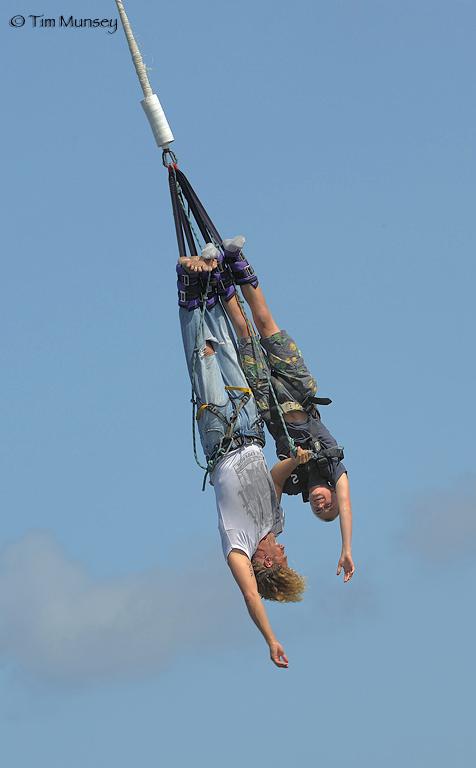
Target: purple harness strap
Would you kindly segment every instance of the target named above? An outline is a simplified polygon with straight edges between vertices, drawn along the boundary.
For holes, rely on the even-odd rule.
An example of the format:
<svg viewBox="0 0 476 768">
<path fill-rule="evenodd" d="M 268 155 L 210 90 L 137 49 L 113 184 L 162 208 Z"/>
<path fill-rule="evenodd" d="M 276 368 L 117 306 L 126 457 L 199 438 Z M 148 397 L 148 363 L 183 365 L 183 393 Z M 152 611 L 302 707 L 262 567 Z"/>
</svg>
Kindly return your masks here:
<svg viewBox="0 0 476 768">
<path fill-rule="evenodd" d="M 221 259 L 216 269 L 212 273 L 212 278 L 213 284 L 216 288 L 218 294 L 224 301 L 228 302 L 235 294 L 236 290 L 233 278 L 228 268 L 223 259 Z"/>
<path fill-rule="evenodd" d="M 207 292 L 208 273 L 189 273 L 179 264 L 176 265 L 177 278 L 178 300 L 179 306 L 190 311 L 197 309 L 203 306 L 205 300 L 207 309 L 213 308 L 218 303 L 218 296 L 213 283 L 213 276 L 211 276 Z"/>
<path fill-rule="evenodd" d="M 232 273 L 236 284 L 241 285 L 249 284 L 256 288 L 259 282 L 258 277 L 254 271 L 253 267 L 249 263 L 241 251 L 231 252 L 225 250 L 225 261 Z"/>
</svg>

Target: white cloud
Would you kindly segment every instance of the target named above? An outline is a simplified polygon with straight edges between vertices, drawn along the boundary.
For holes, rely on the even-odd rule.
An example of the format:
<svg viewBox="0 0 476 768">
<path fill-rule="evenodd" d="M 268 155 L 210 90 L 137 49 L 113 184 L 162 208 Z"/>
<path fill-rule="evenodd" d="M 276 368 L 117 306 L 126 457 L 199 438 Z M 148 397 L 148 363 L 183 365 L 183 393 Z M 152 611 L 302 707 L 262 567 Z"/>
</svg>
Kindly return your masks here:
<svg viewBox="0 0 476 768">
<path fill-rule="evenodd" d="M 43 679 L 60 682 L 80 683 L 107 678 L 118 679 L 155 673 L 178 651 L 194 646 L 198 649 L 208 649 L 235 636 L 244 619 L 231 595 L 233 588 L 225 564 L 217 559 L 216 565 L 179 573 L 157 570 L 116 580 L 102 581 L 93 579 L 81 565 L 67 558 L 50 534 L 34 532 L 0 550 L 0 660 L 21 672 Z"/>
</svg>

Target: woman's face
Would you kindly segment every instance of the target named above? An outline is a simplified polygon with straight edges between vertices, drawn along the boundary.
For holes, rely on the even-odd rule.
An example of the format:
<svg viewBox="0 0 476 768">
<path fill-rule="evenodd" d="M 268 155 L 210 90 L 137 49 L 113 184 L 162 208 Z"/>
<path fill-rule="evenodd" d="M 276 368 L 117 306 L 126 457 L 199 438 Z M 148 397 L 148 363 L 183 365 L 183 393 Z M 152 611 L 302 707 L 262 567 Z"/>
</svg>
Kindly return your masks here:
<svg viewBox="0 0 476 768">
<path fill-rule="evenodd" d="M 326 486 L 315 486 L 309 490 L 309 499 L 311 507 L 315 515 L 321 519 L 329 521 L 335 519 L 338 514 L 338 510 L 337 499 L 335 491 Z"/>
</svg>

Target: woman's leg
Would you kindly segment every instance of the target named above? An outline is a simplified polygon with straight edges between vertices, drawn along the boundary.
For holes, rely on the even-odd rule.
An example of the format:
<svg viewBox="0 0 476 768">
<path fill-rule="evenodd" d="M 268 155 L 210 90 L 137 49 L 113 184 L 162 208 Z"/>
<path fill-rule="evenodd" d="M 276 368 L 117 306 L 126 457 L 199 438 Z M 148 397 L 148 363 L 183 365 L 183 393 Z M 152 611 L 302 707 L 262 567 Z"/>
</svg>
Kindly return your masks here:
<svg viewBox="0 0 476 768">
<path fill-rule="evenodd" d="M 277 325 L 266 302 L 263 291 L 259 285 L 258 277 L 251 265 L 244 255 L 242 249 L 246 239 L 241 235 L 229 240 L 223 240 L 224 252 L 224 262 L 230 271 L 236 284 L 241 287 L 243 295 L 251 310 L 254 323 L 261 337 L 270 336 L 280 330 Z M 239 338 L 246 338 L 249 334 L 246 324 L 243 320 L 242 313 L 235 297 L 229 300 L 227 296 L 227 311 L 232 321 Z"/>
<path fill-rule="evenodd" d="M 257 283 L 257 279 L 254 270 L 249 267 L 255 278 L 254 284 L 248 283 L 240 285 L 243 295 L 252 312 L 253 320 L 261 338 L 261 344 L 267 355 L 255 351 L 256 340 L 251 339 L 247 324 L 235 295 L 225 306 L 239 340 L 240 358 L 246 376 L 255 395 L 260 412 L 266 421 L 269 417 L 269 372 L 273 375 L 279 401 L 286 409 L 286 421 L 301 421 L 303 407 L 308 408 L 317 391 L 317 383 L 310 373 L 296 343 L 284 330 L 280 330 L 268 306 L 261 287 Z M 261 359 L 266 358 L 268 367 L 267 371 Z"/>
<path fill-rule="evenodd" d="M 280 330 L 273 317 L 265 299 L 264 294 L 260 286 L 254 287 L 250 285 L 242 285 L 241 289 L 244 297 L 251 310 L 253 321 L 261 337 L 264 338 L 271 336 Z M 249 330 L 237 299 L 235 295 L 225 304 L 225 308 L 239 339 L 249 337 Z"/>
<path fill-rule="evenodd" d="M 266 356 L 261 349 L 259 339 L 251 336 L 249 327 L 236 296 L 232 296 L 230 300 L 223 304 L 238 339 L 238 349 L 240 364 L 247 382 L 253 394 L 260 415 L 266 423 L 270 418 L 270 371 L 267 361 Z"/>
</svg>

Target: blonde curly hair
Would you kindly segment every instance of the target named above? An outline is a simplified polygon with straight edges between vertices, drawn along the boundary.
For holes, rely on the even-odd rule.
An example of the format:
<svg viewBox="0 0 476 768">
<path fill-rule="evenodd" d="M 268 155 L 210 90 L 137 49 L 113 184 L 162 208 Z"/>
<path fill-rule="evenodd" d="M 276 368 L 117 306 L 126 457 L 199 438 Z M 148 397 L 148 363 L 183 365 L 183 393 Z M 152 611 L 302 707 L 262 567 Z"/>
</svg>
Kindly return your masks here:
<svg viewBox="0 0 476 768">
<path fill-rule="evenodd" d="M 293 569 L 279 565 L 275 565 L 271 567 L 265 567 L 262 563 L 252 562 L 259 593 L 264 599 L 282 602 L 297 602 L 301 600 L 305 589 L 305 579 Z"/>
</svg>

